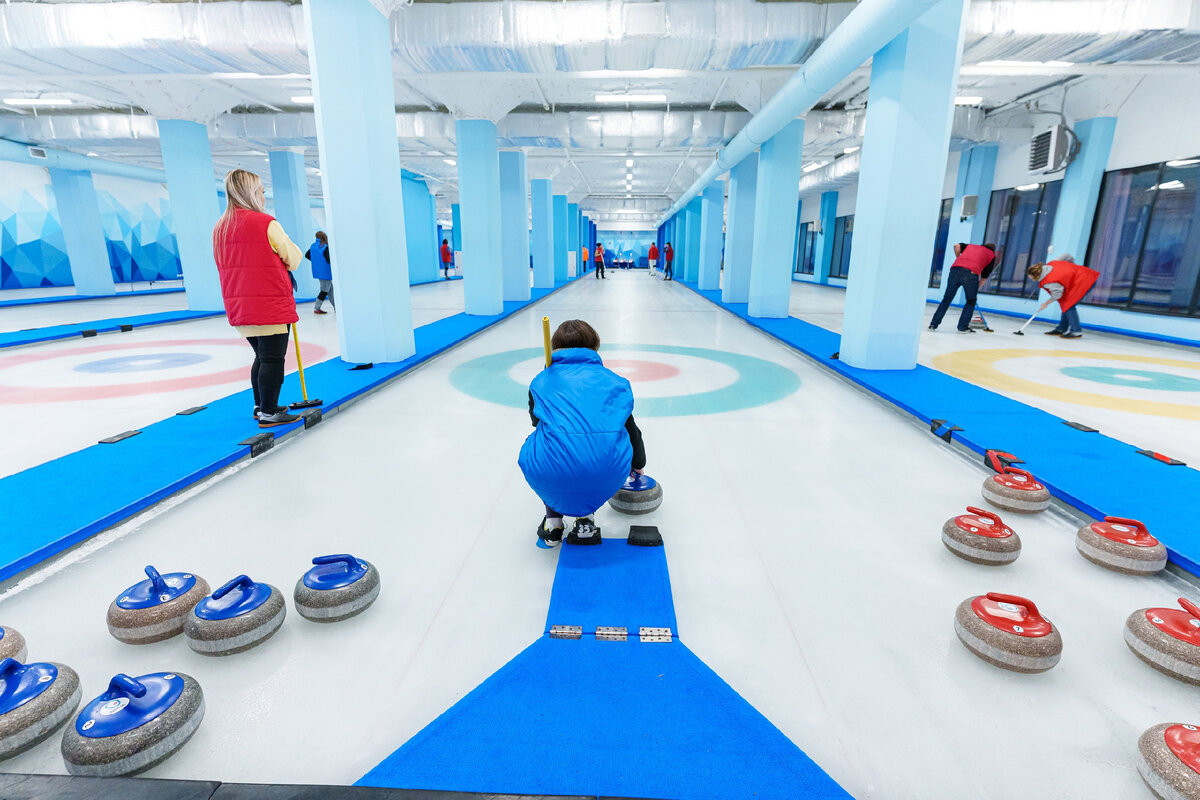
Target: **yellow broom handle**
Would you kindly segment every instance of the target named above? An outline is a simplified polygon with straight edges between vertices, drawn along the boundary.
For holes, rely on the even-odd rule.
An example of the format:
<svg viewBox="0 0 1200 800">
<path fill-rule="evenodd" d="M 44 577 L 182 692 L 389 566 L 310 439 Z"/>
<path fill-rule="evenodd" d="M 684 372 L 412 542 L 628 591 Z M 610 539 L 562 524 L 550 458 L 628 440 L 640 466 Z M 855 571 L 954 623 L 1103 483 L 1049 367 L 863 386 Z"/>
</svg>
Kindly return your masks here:
<svg viewBox="0 0 1200 800">
<path fill-rule="evenodd" d="M 546 367 L 548 368 L 551 364 L 551 340 L 549 322 L 548 316 L 544 316 L 542 322 Z"/>
<path fill-rule="evenodd" d="M 300 342 L 298 336 L 298 331 L 297 326 L 294 322 L 291 326 L 295 347 L 295 352 L 300 380 L 302 389 L 303 401 L 307 403 L 308 399 L 300 351 Z"/>
</svg>

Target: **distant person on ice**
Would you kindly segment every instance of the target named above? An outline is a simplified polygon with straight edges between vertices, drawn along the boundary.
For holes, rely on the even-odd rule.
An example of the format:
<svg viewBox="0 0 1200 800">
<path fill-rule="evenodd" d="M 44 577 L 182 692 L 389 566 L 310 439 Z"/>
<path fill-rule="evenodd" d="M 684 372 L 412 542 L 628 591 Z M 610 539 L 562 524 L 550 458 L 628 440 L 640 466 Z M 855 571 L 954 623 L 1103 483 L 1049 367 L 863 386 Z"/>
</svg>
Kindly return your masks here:
<svg viewBox="0 0 1200 800">
<path fill-rule="evenodd" d="M 1057 327 L 1044 333 L 1048 335 L 1058 335 L 1065 339 L 1080 338 L 1082 334 L 1077 305 L 1097 281 L 1100 273 L 1085 266 L 1073 262 L 1073 255 L 1065 254 L 1047 264 L 1035 264 L 1027 270 L 1028 276 L 1038 281 L 1041 288 L 1046 290 L 1050 297 L 1041 308 L 1056 300 L 1062 311 L 1062 317 Z M 1047 274 L 1045 267 L 1050 267 Z"/>
<path fill-rule="evenodd" d="M 305 253 L 305 258 L 310 260 L 313 278 L 319 281 L 319 292 L 314 307 L 314 314 L 322 315 L 327 313 L 322 308 L 324 301 L 328 299 L 331 307 L 336 310 L 331 269 L 331 254 L 326 234 L 322 231 L 317 231 L 314 242 Z"/>
<path fill-rule="evenodd" d="M 961 286 L 964 292 L 965 303 L 958 322 L 957 328 L 960 333 L 971 333 L 970 323 L 975 309 L 980 282 L 989 276 L 995 261 L 995 245 L 991 244 L 978 245 L 957 243 L 953 247 L 956 258 L 947 274 L 944 295 L 929 325 L 930 330 L 937 329 Z"/>
<path fill-rule="evenodd" d="M 633 418 L 633 396 L 629 381 L 604 367 L 598 351 L 601 338 L 585 320 L 568 320 L 559 325 L 551 339 L 552 363 L 532 380 L 529 392 L 530 417 L 535 428 L 522 445 L 518 461 L 527 482 L 545 504 L 545 516 L 536 533 L 545 545 L 556 546 L 562 542 L 565 514 L 576 518 L 571 534 L 582 540 L 598 534 L 592 517 L 619 490 L 632 473 L 642 474 L 647 459 L 641 433 Z"/>
<path fill-rule="evenodd" d="M 648 259 L 649 275 L 654 276 L 659 253 L 656 243 L 651 243 L 648 253 Z"/>
<path fill-rule="evenodd" d="M 453 254 L 447 239 L 443 239 L 440 250 L 441 265 L 444 278 L 448 279 L 449 275 L 449 270 L 452 268 Z"/>
</svg>

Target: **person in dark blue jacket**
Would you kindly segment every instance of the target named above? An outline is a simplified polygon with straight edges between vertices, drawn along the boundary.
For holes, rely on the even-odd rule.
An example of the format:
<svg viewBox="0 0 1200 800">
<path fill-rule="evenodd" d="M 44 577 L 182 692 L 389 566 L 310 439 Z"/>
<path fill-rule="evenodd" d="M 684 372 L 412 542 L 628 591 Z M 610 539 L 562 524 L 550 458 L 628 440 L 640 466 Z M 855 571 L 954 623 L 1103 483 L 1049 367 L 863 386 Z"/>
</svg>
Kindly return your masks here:
<svg viewBox="0 0 1200 800">
<path fill-rule="evenodd" d="M 631 473 L 641 474 L 647 460 L 642 437 L 632 415 L 634 397 L 628 380 L 605 368 L 597 351 L 601 342 L 595 330 L 581 319 L 562 322 L 551 339 L 552 352 L 551 365 L 534 377 L 529 390 L 529 410 L 534 429 L 522 447 L 518 462 L 528 483 L 545 504 L 545 515 L 536 533 L 547 546 L 562 543 L 564 513 L 577 518 L 571 534 L 580 540 L 598 535 L 592 516 L 622 487 Z"/>
<path fill-rule="evenodd" d="M 311 261 L 313 278 L 319 281 L 319 291 L 314 308 L 314 314 L 327 314 L 322 308 L 325 299 L 329 300 L 331 307 L 335 308 L 331 266 L 331 255 L 326 234 L 322 231 L 316 231 L 315 240 L 304 256 Z"/>
</svg>

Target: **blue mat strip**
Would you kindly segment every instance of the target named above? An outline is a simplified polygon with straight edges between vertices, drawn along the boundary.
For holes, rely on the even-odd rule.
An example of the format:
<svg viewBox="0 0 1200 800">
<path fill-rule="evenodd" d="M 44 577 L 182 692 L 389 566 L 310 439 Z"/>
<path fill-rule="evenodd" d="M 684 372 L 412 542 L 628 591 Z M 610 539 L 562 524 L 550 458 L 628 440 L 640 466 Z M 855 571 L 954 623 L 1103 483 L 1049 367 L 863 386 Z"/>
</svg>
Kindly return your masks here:
<svg viewBox="0 0 1200 800">
<path fill-rule="evenodd" d="M 130 325 L 137 328 L 201 319 L 224 315 L 223 311 L 217 312 L 180 310 L 128 317 L 97 320 L 31 329 L 4 333 L 0 333 L 0 349 L 80 336 L 83 331 L 93 330 L 98 333 L 116 331 L 120 330 L 123 325 Z"/>
<path fill-rule="evenodd" d="M 556 624 L 579 624 L 591 619 L 607 625 L 630 624 L 628 641 L 602 641 L 586 633 L 578 640 L 541 637 L 364 776 L 355 785 L 409 789 L 434 789 L 514 795 L 571 795 L 723 800 L 738 797 L 786 800 L 801 798 L 849 798 L 849 794 L 680 642 L 641 643 L 636 626 L 674 619 L 664 548 L 633 547 L 618 539 L 606 539 L 601 546 L 562 546 L 548 617 Z"/>
<path fill-rule="evenodd" d="M 746 304 L 724 304 L 717 291 L 704 291 L 680 281 L 710 301 L 925 422 L 940 418 L 963 428 L 952 437 L 979 454 L 994 448 L 1014 454 L 1060 499 L 1098 520 L 1108 515 L 1139 519 L 1167 548 L 1171 562 L 1200 577 L 1200 530 L 1193 521 L 1196 498 L 1200 498 L 1200 472 L 1188 467 L 1168 465 L 1137 453 L 1137 447 L 1098 433 L 1083 433 L 1064 424 L 1061 418 L 922 365 L 904 371 L 873 371 L 854 368 L 829 357 L 840 350 L 840 335 L 797 318 L 767 319 L 749 317 Z"/>
<path fill-rule="evenodd" d="M 166 288 L 119 292 L 112 295 L 68 295 L 28 298 L 19 298 L 7 300 L 0 300 L 0 308 L 33 305 L 80 301 L 117 299 L 129 297 L 181 293 L 186 290 L 181 287 L 170 287 Z"/>
<path fill-rule="evenodd" d="M 237 443 L 262 432 L 252 418 L 253 396 L 248 389 L 209 403 L 204 410 L 188 416 L 173 416 L 143 428 L 142 433 L 113 444 L 98 444 L 0 480 L 0 508 L 4 508 L 4 536 L 0 537 L 0 581 L 4 581 L 249 455 L 250 448 Z M 323 397 L 325 409 L 335 408 L 388 381 L 567 285 L 563 282 L 550 289 L 533 289 L 529 303 L 505 302 L 503 313 L 492 316 L 455 315 L 415 329 L 416 354 L 403 362 L 377 364 L 363 371 L 335 358 L 305 369 L 310 397 Z M 302 398 L 297 374 L 286 377 L 282 397 L 294 402 Z M 299 423 L 271 429 L 278 438 L 302 427 Z"/>
</svg>

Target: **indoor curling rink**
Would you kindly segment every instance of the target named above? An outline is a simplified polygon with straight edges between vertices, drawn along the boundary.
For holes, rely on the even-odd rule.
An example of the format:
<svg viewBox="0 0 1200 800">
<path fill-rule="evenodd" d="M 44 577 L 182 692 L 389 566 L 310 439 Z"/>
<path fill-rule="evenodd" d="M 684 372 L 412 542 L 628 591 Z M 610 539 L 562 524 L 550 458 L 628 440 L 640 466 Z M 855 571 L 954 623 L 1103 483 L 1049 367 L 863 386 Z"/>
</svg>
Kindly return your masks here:
<svg viewBox="0 0 1200 800">
<path fill-rule="evenodd" d="M 0 350 L 0 425 L 5 431 L 5 447 L 0 450 L 0 478 L 97 443 L 99 439 L 124 431 L 143 427 L 191 406 L 201 405 L 248 388 L 249 347 L 222 315 L 209 318 L 143 328 L 84 339 L 77 337 Z M 0 330 L 11 330 L 184 308 L 184 294 L 162 295 L 5 308 L 0 308 Z M 339 354 L 336 312 L 326 304 L 327 315 L 312 314 L 312 303 L 300 303 L 298 309 L 303 364 L 308 367 Z M 448 281 L 411 287 L 414 325 L 423 325 L 463 311 L 462 281 Z M 288 371 L 295 370 L 294 346 L 289 346 Z"/>
<path fill-rule="evenodd" d="M 942 546 L 941 525 L 980 499 L 983 465 L 945 445 L 925 428 L 681 286 L 614 270 L 606 282 L 586 276 L 413 371 L 263 456 L 237 465 L 16 581 L 0 601 L 1 620 L 24 633 L 35 656 L 72 665 L 82 677 L 85 698 L 99 694 L 113 674 L 176 670 L 196 677 L 206 693 L 207 717 L 189 744 L 146 777 L 314 784 L 352 784 L 541 635 L 560 549 L 539 550 L 533 532 L 543 513 L 515 462 L 530 427 L 524 388 L 541 365 L 541 319 L 584 318 L 600 331 L 603 357 L 632 379 L 651 474 L 665 486 L 665 503 L 653 514 L 631 519 L 604 507 L 596 517 L 606 537 L 624 537 L 630 523 L 656 525 L 663 535 L 681 641 L 856 798 L 1146 797 L 1133 763 L 1139 734 L 1156 723 L 1189 718 L 1197 690 L 1146 667 L 1122 642 L 1122 625 L 1130 611 L 1200 594 L 1173 574 L 1137 579 L 1099 569 L 1075 553 L 1077 520 L 1053 510 L 1036 516 L 1003 515 L 1025 543 L 1021 559 L 1001 571 L 961 561 Z M 241 573 L 277 586 L 287 595 L 314 555 L 350 552 L 379 567 L 383 591 L 368 611 L 338 625 L 312 625 L 293 612 L 270 642 L 224 660 L 196 656 L 179 638 L 140 647 L 121 645 L 105 631 L 105 609 L 118 593 L 141 578 L 144 565 L 201 575 L 214 587 Z M 956 641 L 953 612 L 962 599 L 990 590 L 1032 597 L 1065 638 L 1062 662 L 1044 675 L 1020 675 L 985 664 Z M 10 773 L 63 773 L 57 737 L 2 765 Z M 597 676 L 547 675 L 546 681 L 585 681 Z M 472 759 L 472 741 L 460 742 L 461 758 Z"/>
</svg>

